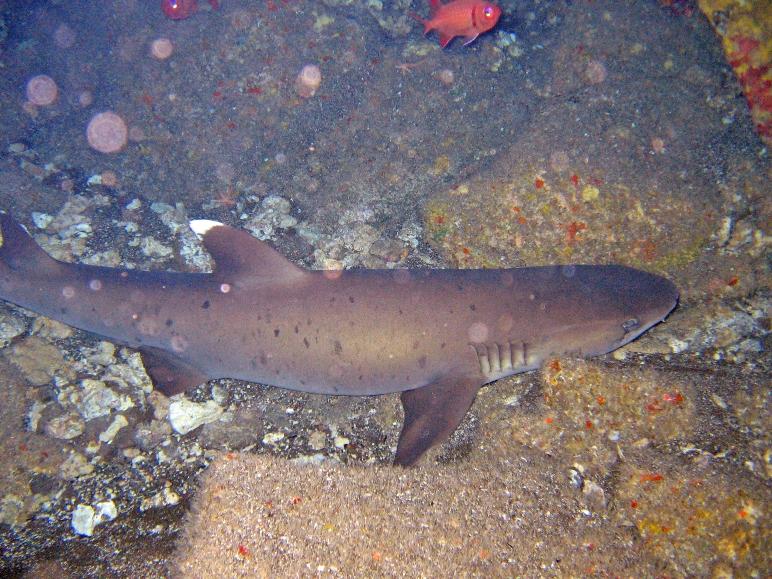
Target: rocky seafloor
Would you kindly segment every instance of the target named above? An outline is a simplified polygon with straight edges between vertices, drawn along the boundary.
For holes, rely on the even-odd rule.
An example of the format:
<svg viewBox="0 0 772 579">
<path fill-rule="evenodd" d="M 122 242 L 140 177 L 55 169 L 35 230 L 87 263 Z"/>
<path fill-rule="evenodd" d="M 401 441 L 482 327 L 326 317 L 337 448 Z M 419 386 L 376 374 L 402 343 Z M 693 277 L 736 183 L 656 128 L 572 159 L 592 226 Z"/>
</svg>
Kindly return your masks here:
<svg viewBox="0 0 772 579">
<path fill-rule="evenodd" d="M 187 224 L 193 218 L 217 219 L 247 230 L 304 267 L 507 267 L 573 262 L 622 262 L 670 277 L 682 292 L 678 309 L 663 323 L 621 351 L 596 360 L 553 360 L 541 370 L 486 385 L 453 440 L 412 470 L 389 468 L 402 418 L 397 395 L 361 398 L 322 397 L 224 379 L 170 399 L 154 389 L 136 353 L 10 305 L 0 305 L 0 563 L 3 575 L 54 576 L 363 575 L 491 575 L 764 576 L 770 567 L 769 273 L 770 173 L 768 150 L 755 132 L 746 101 L 707 19 L 675 2 L 504 2 L 505 17 L 497 30 L 472 44 L 443 51 L 413 28 L 405 6 L 370 3 L 291 3 L 246 7 L 225 4 L 175 24 L 139 2 L 107 3 L 88 17 L 75 4 L 37 3 L 20 16 L 4 5 L 3 93 L 0 198 L 51 256 L 70 261 L 131 268 L 206 271 L 213 265 Z M 119 109 L 138 138 L 114 156 L 89 150 L 83 131 L 93 110 Z M 63 95 L 52 107 L 23 107 L 24 81 L 40 71 L 57 77 Z M 294 75 L 306 61 L 320 62 L 324 79 L 318 94 L 307 100 L 294 94 Z M 172 38 L 177 52 L 164 64 L 146 57 L 147 42 L 161 34 Z M 55 50 L 48 36 L 65 21 L 81 39 L 69 50 Z M 97 102 L 85 110 L 73 98 L 86 86 Z M 104 23 L 86 36 L 90 17 Z"/>
</svg>

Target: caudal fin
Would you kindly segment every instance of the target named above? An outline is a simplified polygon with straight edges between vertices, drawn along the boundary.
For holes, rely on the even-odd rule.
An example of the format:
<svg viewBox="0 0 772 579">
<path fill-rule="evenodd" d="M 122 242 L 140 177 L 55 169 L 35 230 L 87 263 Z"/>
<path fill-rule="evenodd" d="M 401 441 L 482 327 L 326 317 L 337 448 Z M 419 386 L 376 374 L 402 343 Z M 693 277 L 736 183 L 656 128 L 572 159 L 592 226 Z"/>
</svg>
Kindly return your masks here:
<svg viewBox="0 0 772 579">
<path fill-rule="evenodd" d="M 0 246 L 0 270 L 10 270 L 16 272 L 32 272 L 41 273 L 50 268 L 56 267 L 58 262 L 52 258 L 38 245 L 21 225 L 8 213 L 0 212 L 0 226 L 2 233 L 2 246 Z"/>
</svg>

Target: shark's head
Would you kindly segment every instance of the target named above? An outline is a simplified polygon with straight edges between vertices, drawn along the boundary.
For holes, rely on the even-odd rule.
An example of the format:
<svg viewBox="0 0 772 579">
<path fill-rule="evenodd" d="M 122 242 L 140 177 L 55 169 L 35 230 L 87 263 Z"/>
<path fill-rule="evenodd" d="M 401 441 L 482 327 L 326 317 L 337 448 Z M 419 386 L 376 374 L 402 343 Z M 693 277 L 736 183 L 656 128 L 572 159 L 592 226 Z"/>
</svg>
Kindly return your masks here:
<svg viewBox="0 0 772 579">
<path fill-rule="evenodd" d="M 612 265 L 599 267 L 573 266 L 564 266 L 561 271 L 572 298 L 560 309 L 564 319 L 562 336 L 557 340 L 565 344 L 582 343 L 581 351 L 585 355 L 597 355 L 612 351 L 628 343 L 665 318 L 677 304 L 678 292 L 674 284 L 666 278 L 628 267 Z M 577 299 L 577 292 L 582 296 Z"/>
</svg>

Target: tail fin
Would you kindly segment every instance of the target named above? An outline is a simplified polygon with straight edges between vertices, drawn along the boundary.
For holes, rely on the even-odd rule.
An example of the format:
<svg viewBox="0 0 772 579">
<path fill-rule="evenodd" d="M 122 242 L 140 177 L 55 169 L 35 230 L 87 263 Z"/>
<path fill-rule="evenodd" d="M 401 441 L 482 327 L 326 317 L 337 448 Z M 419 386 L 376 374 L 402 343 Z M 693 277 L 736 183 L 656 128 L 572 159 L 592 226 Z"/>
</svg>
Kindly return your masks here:
<svg viewBox="0 0 772 579">
<path fill-rule="evenodd" d="M 39 274 L 46 270 L 56 266 L 58 262 L 52 258 L 38 245 L 21 225 L 8 213 L 0 212 L 0 227 L 2 231 L 2 246 L 0 246 L 0 271 L 7 270 L 22 272 L 34 272 Z"/>
<path fill-rule="evenodd" d="M 429 20 L 425 19 L 416 13 L 412 11 L 408 11 L 408 15 L 420 23 L 424 26 L 424 33 L 425 35 L 428 31 L 429 24 Z"/>
</svg>

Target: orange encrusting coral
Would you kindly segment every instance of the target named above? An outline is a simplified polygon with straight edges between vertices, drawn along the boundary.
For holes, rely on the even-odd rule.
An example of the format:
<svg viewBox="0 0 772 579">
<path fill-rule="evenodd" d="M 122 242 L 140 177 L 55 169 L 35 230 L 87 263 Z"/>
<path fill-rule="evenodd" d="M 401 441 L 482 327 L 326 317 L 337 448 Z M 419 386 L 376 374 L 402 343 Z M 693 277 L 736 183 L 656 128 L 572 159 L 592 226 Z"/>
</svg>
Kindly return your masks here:
<svg viewBox="0 0 772 579">
<path fill-rule="evenodd" d="M 772 143 L 772 4 L 763 0 L 759 1 L 741 2 L 737 0 L 699 0 L 699 6 L 721 36 L 726 57 L 742 85 L 756 129 L 763 140 L 768 144 Z"/>
</svg>

